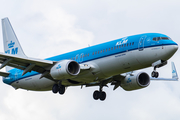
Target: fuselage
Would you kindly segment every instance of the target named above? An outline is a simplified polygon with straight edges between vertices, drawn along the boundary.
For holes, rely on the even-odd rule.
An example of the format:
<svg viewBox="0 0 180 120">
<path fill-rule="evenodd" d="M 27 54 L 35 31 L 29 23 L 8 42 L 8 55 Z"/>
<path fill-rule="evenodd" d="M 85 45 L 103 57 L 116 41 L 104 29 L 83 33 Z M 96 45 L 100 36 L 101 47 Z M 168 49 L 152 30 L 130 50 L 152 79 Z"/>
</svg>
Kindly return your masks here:
<svg viewBox="0 0 180 120">
<path fill-rule="evenodd" d="M 78 76 L 69 80 L 62 80 L 62 84 L 66 86 L 74 86 L 81 85 L 97 81 L 100 81 L 115 75 L 136 70 L 152 66 L 152 62 L 153 63 L 159 60 L 166 61 L 173 56 L 173 54 L 177 51 L 178 47 L 177 43 L 171 40 L 171 38 L 163 34 L 155 33 L 145 33 L 147 34 L 142 34 L 131 36 L 126 37 L 108 42 L 78 50 L 64 54 L 45 59 L 47 60 L 56 61 L 67 60 L 73 60 L 81 64 L 86 64 L 91 66 L 91 70 L 80 73 Z M 41 74 L 33 71 L 29 72 L 22 76 L 23 70 L 15 69 L 9 70 L 10 74 L 8 78 L 3 78 L 3 82 L 7 84 L 11 85 L 16 88 L 20 88 L 30 90 L 35 90 L 40 91 L 51 90 L 53 85 L 57 81 L 53 81 L 46 78 L 39 79 Z"/>
</svg>

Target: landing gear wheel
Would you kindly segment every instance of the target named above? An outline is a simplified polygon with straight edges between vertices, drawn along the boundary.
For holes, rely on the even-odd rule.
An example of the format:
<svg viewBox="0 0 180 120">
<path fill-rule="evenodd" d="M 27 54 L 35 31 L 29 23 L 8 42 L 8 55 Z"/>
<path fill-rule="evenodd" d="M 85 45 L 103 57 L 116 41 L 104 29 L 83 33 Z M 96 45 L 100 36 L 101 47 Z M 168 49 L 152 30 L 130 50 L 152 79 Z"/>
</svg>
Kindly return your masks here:
<svg viewBox="0 0 180 120">
<path fill-rule="evenodd" d="M 96 101 L 97 99 L 98 101 L 99 97 L 100 92 L 96 90 L 95 92 L 94 90 L 93 97 Z"/>
<path fill-rule="evenodd" d="M 155 77 L 155 72 L 154 70 L 151 74 L 152 77 Z"/>
<path fill-rule="evenodd" d="M 103 90 L 101 93 L 100 91 L 100 100 L 103 101 L 106 99 L 106 94 Z"/>
<path fill-rule="evenodd" d="M 159 74 L 158 72 L 153 71 L 151 75 L 153 77 L 158 78 Z"/>
<path fill-rule="evenodd" d="M 106 93 L 104 91 L 100 91 L 96 90 L 95 92 L 94 90 L 93 97 L 95 100 L 101 99 L 99 100 L 104 101 L 106 98 Z"/>
<path fill-rule="evenodd" d="M 65 87 L 66 86 L 63 85 L 59 86 L 59 94 L 61 94 L 61 95 L 65 93 Z"/>
<path fill-rule="evenodd" d="M 52 88 L 52 92 L 55 93 L 57 93 L 59 90 L 59 86 L 56 84 L 54 84 Z"/>
<path fill-rule="evenodd" d="M 155 74 L 155 78 L 158 78 L 159 74 L 157 71 Z"/>
</svg>

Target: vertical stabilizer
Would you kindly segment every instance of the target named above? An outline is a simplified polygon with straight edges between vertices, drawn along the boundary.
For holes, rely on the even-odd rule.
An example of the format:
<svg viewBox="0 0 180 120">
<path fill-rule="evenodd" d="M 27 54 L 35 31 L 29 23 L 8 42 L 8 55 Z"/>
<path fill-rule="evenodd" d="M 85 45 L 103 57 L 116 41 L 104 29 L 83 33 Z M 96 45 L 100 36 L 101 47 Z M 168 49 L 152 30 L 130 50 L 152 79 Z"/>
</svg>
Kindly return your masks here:
<svg viewBox="0 0 180 120">
<path fill-rule="evenodd" d="M 12 27 L 8 18 L 4 18 L 3 20 L 2 18 L 2 24 L 3 38 L 4 48 L 4 52 L 7 54 L 11 54 L 23 57 L 27 57 L 26 56 L 23 51 L 21 46 L 18 40 Z M 6 66 L 7 70 L 8 71 L 13 68 L 7 67 Z"/>
</svg>

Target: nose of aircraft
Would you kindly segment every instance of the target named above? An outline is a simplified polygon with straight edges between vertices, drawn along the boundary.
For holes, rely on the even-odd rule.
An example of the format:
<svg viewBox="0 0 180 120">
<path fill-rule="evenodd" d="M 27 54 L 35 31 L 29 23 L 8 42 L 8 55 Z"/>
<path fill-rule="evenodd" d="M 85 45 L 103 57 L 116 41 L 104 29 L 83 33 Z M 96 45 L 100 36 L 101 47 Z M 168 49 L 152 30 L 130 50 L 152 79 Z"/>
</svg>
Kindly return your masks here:
<svg viewBox="0 0 180 120">
<path fill-rule="evenodd" d="M 174 42 L 173 45 L 171 42 L 171 45 L 167 45 L 165 48 L 165 54 L 164 55 L 166 56 L 164 56 L 166 60 L 167 60 L 173 56 L 178 49 L 178 44 Z"/>
<path fill-rule="evenodd" d="M 174 45 L 174 51 L 176 52 L 178 49 L 178 45 Z"/>
<path fill-rule="evenodd" d="M 173 45 L 171 47 L 171 52 L 174 54 L 178 49 L 178 44 L 177 43 L 173 41 Z"/>
</svg>

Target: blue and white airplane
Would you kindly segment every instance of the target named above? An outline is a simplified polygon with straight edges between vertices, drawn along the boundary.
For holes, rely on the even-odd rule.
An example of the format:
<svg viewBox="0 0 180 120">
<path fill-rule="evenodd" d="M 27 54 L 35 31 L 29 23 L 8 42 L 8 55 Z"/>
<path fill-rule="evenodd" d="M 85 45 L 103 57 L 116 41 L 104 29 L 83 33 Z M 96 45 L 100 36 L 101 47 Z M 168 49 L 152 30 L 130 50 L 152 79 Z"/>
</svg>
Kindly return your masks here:
<svg viewBox="0 0 180 120">
<path fill-rule="evenodd" d="M 178 45 L 169 37 L 163 34 L 155 33 L 149 33 L 130 36 L 108 42 L 78 50 L 64 54 L 59 55 L 45 59 L 46 60 L 30 58 L 25 55 L 22 48 L 7 17 L 2 20 L 3 39 L 4 45 L 4 53 L 0 53 L 0 61 L 1 65 L 0 68 L 6 67 L 6 72 L 0 72 L 0 75 L 3 76 L 3 82 L 14 87 L 16 89 L 20 88 L 23 89 L 37 91 L 46 91 L 50 90 L 54 93 L 64 94 L 66 89 L 71 86 L 87 86 L 85 87 L 94 86 L 99 86 L 99 90 L 94 91 L 93 96 L 95 100 L 99 99 L 103 101 L 106 97 L 106 93 L 103 91 L 103 87 L 110 83 L 112 85 L 114 85 L 114 90 L 119 87 L 119 86 L 128 91 L 135 90 L 147 87 L 150 83 L 150 80 L 162 80 L 177 81 L 178 77 L 174 63 L 172 63 L 172 78 L 158 78 L 159 74 L 155 69 L 163 66 L 167 64 L 167 60 L 171 58 L 178 49 Z M 153 71 L 150 77 L 147 73 L 143 72 L 131 72 L 133 71 L 145 68 L 153 66 Z"/>
</svg>

